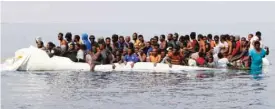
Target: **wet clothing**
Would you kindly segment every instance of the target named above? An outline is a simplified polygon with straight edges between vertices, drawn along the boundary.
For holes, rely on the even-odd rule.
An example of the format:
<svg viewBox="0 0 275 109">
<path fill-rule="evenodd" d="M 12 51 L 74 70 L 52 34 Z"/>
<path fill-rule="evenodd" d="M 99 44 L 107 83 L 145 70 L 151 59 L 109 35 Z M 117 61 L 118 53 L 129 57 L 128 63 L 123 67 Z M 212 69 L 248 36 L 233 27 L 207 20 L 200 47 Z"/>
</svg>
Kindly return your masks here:
<svg viewBox="0 0 275 109">
<path fill-rule="evenodd" d="M 139 60 L 138 56 L 134 53 L 130 55 L 128 55 L 128 54 L 124 56 L 124 61 L 127 62 L 135 62 L 133 63 L 139 62 Z"/>
<path fill-rule="evenodd" d="M 249 51 L 249 55 L 251 58 L 251 67 L 250 65 L 251 70 L 256 72 L 259 71 L 259 73 L 262 69 L 262 58 L 264 58 L 266 54 L 266 51 L 265 50 L 261 48 L 261 51 L 259 52 L 256 51 L 256 49 L 253 49 Z"/>
<path fill-rule="evenodd" d="M 82 33 L 82 42 L 86 47 L 87 52 L 88 51 L 93 49 L 92 48 L 91 44 L 88 39 L 88 34 L 84 33 L 83 35 Z"/>
</svg>

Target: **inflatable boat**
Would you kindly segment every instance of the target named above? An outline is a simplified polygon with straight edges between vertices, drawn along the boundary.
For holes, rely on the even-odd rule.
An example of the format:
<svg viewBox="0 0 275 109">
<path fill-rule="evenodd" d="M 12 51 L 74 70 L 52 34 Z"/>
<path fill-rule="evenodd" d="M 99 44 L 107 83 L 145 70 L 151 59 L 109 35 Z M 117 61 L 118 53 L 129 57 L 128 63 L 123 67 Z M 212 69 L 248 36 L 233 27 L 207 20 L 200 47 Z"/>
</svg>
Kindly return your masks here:
<svg viewBox="0 0 275 109">
<path fill-rule="evenodd" d="M 33 46 L 28 47 L 30 48 L 26 48 L 20 49 L 15 52 L 15 56 L 11 58 L 6 60 L 2 65 L 1 63 L 1 69 L 7 71 L 90 71 L 90 65 L 86 63 L 77 63 L 70 60 L 69 58 L 57 56 L 54 56 L 50 58 L 46 52 L 35 47 Z M 194 71 L 209 70 L 214 71 L 212 70 L 217 70 L 219 69 L 191 66 L 173 65 L 170 68 L 168 64 L 160 63 L 158 63 L 155 67 L 153 63 L 147 62 L 139 62 L 134 64 L 134 67 L 131 67 L 131 63 L 123 64 L 115 63 L 115 69 L 113 69 L 113 65 L 96 65 L 94 70 L 97 71 L 127 71 L 158 72 L 176 72 L 189 71 L 187 72 Z"/>
</svg>

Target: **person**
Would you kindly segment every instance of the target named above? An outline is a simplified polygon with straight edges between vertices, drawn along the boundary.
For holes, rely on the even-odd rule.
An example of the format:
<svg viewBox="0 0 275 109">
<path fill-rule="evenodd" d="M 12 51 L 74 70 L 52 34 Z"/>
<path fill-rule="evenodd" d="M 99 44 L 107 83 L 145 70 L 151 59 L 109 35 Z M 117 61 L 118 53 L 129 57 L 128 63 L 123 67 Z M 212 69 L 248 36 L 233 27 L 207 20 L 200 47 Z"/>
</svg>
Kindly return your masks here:
<svg viewBox="0 0 275 109">
<path fill-rule="evenodd" d="M 234 67 L 235 66 L 242 68 L 247 68 L 251 67 L 249 65 L 249 53 L 248 49 L 249 51 L 249 47 L 248 44 L 249 46 L 249 41 L 246 41 L 246 38 L 244 37 L 241 38 L 241 43 L 240 52 L 239 54 L 235 56 L 230 59 L 230 62 L 234 62 L 235 63 Z"/>
<path fill-rule="evenodd" d="M 220 42 L 218 46 L 216 46 L 220 49 L 218 51 L 224 54 L 226 54 L 228 51 L 228 44 L 225 39 L 226 39 L 226 36 L 225 35 L 221 35 Z"/>
<path fill-rule="evenodd" d="M 190 34 L 191 40 L 191 44 L 193 49 L 192 52 L 198 52 L 200 48 L 197 40 L 196 39 L 196 33 L 195 32 L 191 32 Z"/>
<path fill-rule="evenodd" d="M 85 51 L 89 51 L 93 49 L 92 48 L 91 44 L 88 39 L 88 34 L 87 33 L 83 33 L 82 36 L 82 41 L 85 46 L 86 50 L 85 48 Z"/>
<path fill-rule="evenodd" d="M 228 45 L 227 57 L 228 55 L 229 57 L 232 53 L 233 47 L 233 36 L 226 35 L 226 41 Z"/>
<path fill-rule="evenodd" d="M 267 51 L 260 47 L 260 45 L 261 45 L 259 41 L 255 41 L 254 44 L 254 49 L 250 50 L 249 53 L 249 60 L 251 60 L 250 67 L 251 71 L 250 74 L 255 74 L 257 75 L 263 73 L 261 72 L 262 70 L 262 58 L 264 58 L 266 54 L 267 55 L 269 54 L 269 50 L 267 48 Z"/>
<path fill-rule="evenodd" d="M 214 68 L 215 66 L 214 60 L 213 56 L 211 56 L 208 58 L 207 67 Z"/>
<path fill-rule="evenodd" d="M 104 43 L 100 43 L 98 48 L 97 48 L 96 52 L 93 56 L 92 59 L 93 57 L 93 64 L 95 65 L 104 64 L 102 65 L 107 64 L 111 64 L 115 65 L 113 64 L 114 58 L 114 57 L 110 51 L 106 50 L 106 44 Z"/>
<path fill-rule="evenodd" d="M 113 54 L 113 50 L 111 44 L 111 39 L 112 38 L 109 37 L 105 38 L 106 48 L 106 49 L 112 52 Z"/>
<path fill-rule="evenodd" d="M 165 60 L 164 62 L 166 55 L 166 51 L 164 50 L 160 50 L 160 54 L 161 60 L 160 58 L 160 63 L 165 63 Z"/>
<path fill-rule="evenodd" d="M 143 50 L 142 49 L 134 48 L 138 50 L 135 51 L 137 51 L 137 55 L 141 63 L 142 62 L 146 62 L 146 57 L 147 57 Z"/>
<path fill-rule="evenodd" d="M 206 46 L 204 38 L 200 33 L 198 36 L 199 41 L 200 39 L 199 44 L 199 52 L 206 53 L 206 49 L 205 44 Z"/>
<path fill-rule="evenodd" d="M 212 39 L 212 34 L 208 34 L 207 37 L 208 42 L 210 45 L 210 49 L 214 49 L 214 48 L 216 45 L 215 41 Z"/>
<path fill-rule="evenodd" d="M 199 52 L 199 58 L 196 59 L 197 66 L 204 67 L 206 64 L 206 60 L 204 58 L 204 53 L 203 52 Z"/>
<path fill-rule="evenodd" d="M 132 62 L 131 65 L 132 69 L 134 67 L 134 63 L 139 62 L 140 61 L 138 57 L 134 52 L 133 54 L 133 49 L 129 48 L 128 49 L 127 55 L 124 56 L 124 63 L 126 64 L 128 62 Z"/>
<path fill-rule="evenodd" d="M 175 48 L 177 47 L 176 43 L 177 37 L 175 35 L 174 37 L 172 33 L 171 33 L 169 34 L 168 35 L 167 40 L 168 40 L 167 44 L 169 45 L 167 46 L 173 46 L 171 47 Z"/>
<path fill-rule="evenodd" d="M 236 44 L 235 49 L 234 47 L 231 55 L 231 57 L 237 56 L 236 55 L 240 54 L 240 50 L 241 44 L 240 36 L 236 36 L 235 41 L 236 39 Z M 245 40 L 245 39 L 244 38 L 244 40 Z"/>
<path fill-rule="evenodd" d="M 143 49 L 144 52 L 148 57 L 150 53 L 151 50 L 152 52 L 153 47 L 152 49 L 151 42 L 149 41 L 147 42 L 146 43 L 146 44 L 144 48 Z"/>
<path fill-rule="evenodd" d="M 218 35 L 215 35 L 214 38 L 215 46 L 219 45 L 219 42 L 220 40 Z"/>
<path fill-rule="evenodd" d="M 227 64 L 229 63 L 228 59 L 224 57 L 223 53 L 218 53 L 218 57 L 219 59 L 217 63 L 218 63 L 217 66 L 219 68 L 227 68 Z"/>
<path fill-rule="evenodd" d="M 113 45 L 118 42 L 118 40 L 119 36 L 117 34 L 113 34 L 112 37 L 112 43 Z"/>
<path fill-rule="evenodd" d="M 77 44 L 82 44 L 81 39 L 80 41 L 80 36 L 79 35 L 75 35 L 74 38 L 74 43 Z"/>
<path fill-rule="evenodd" d="M 73 44 L 72 36 L 71 32 L 67 32 L 65 35 L 65 37 L 67 41 L 68 47 L 72 44 Z"/>
<path fill-rule="evenodd" d="M 256 36 L 252 34 L 250 34 L 248 35 L 250 43 L 249 51 L 253 49 L 254 49 L 254 42 L 260 39 L 259 38 L 257 35 L 260 35 L 262 34 L 260 32 L 256 32 L 257 36 L 256 34 Z"/>
<path fill-rule="evenodd" d="M 138 38 L 139 38 L 138 41 L 137 46 L 134 46 L 139 48 L 142 49 L 145 47 L 145 43 L 144 40 L 143 35 L 139 35 Z"/>
<path fill-rule="evenodd" d="M 161 35 L 160 36 L 160 48 L 159 46 L 160 50 L 166 50 L 167 48 L 167 41 L 165 39 L 165 35 L 163 34 Z"/>
<path fill-rule="evenodd" d="M 140 42 L 138 39 L 138 35 L 135 31 L 135 33 L 133 33 L 132 38 L 134 46 L 135 47 L 137 47 Z"/>
<path fill-rule="evenodd" d="M 47 46 L 46 47 L 46 52 L 49 56 L 50 57 L 54 57 L 52 56 L 57 55 L 57 51 L 58 52 L 56 48 L 55 50 L 55 46 L 52 42 L 48 42 Z"/>
<path fill-rule="evenodd" d="M 180 36 L 180 37 L 176 44 L 177 44 L 177 46 L 181 48 L 181 49 L 187 46 L 186 42 L 185 41 L 184 36 Z"/>
<path fill-rule="evenodd" d="M 118 51 L 116 51 L 115 56 L 114 63 L 119 63 L 119 64 L 123 63 L 123 61 L 121 53 Z"/>
<path fill-rule="evenodd" d="M 156 66 L 158 62 L 159 63 L 161 61 L 161 57 L 158 53 L 158 50 L 157 49 L 153 49 L 152 52 L 152 53 L 149 57 L 148 63 L 149 62 L 153 62 L 154 64 L 154 66 Z"/>
<path fill-rule="evenodd" d="M 85 52 L 84 45 L 85 47 L 85 45 L 77 43 L 75 47 L 75 48 L 77 51 L 77 53 L 76 58 L 77 58 L 76 62 L 85 62 L 84 56 Z"/>
<path fill-rule="evenodd" d="M 63 33 L 59 33 L 58 35 L 58 39 L 60 43 L 60 46 L 62 51 L 66 51 L 68 46 L 67 43 L 67 42 L 68 41 L 64 40 L 63 35 Z"/>
<path fill-rule="evenodd" d="M 118 42 L 118 47 L 121 52 L 124 48 L 124 47 L 127 48 L 126 45 L 125 41 L 123 36 L 120 36 L 118 41 L 117 44 Z"/>
<path fill-rule="evenodd" d="M 44 44 L 41 37 L 37 37 L 35 41 L 36 41 L 37 47 L 38 48 L 42 50 L 46 50 L 46 47 L 44 47 Z"/>
<path fill-rule="evenodd" d="M 74 43 L 70 43 L 68 50 L 65 52 L 63 56 L 69 58 L 71 61 L 76 62 L 77 62 L 77 52 L 75 48 L 75 44 Z"/>
<path fill-rule="evenodd" d="M 125 47 L 128 48 L 132 48 L 133 50 L 134 46 L 134 45 L 131 41 L 130 35 L 129 37 L 128 35 L 125 39 Z"/>
<path fill-rule="evenodd" d="M 172 64 L 175 65 L 180 65 L 182 62 L 182 56 L 180 56 L 179 49 L 180 48 L 173 48 L 172 53 L 168 54 L 168 59 L 166 59 L 166 63 L 168 63 L 170 68 L 171 66 L 172 68 Z"/>
<path fill-rule="evenodd" d="M 95 51 L 96 53 L 97 47 L 99 47 L 97 42 L 95 40 L 95 36 L 94 35 L 90 35 L 89 38 L 91 45 L 91 49 L 94 53 Z"/>
</svg>

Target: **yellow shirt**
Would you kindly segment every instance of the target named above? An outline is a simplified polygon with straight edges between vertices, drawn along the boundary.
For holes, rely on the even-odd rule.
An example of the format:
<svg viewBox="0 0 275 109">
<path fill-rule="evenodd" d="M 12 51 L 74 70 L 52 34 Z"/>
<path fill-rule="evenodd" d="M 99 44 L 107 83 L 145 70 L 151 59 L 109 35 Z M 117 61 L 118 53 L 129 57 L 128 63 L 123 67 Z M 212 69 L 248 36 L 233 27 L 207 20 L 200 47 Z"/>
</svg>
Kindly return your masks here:
<svg viewBox="0 0 275 109">
<path fill-rule="evenodd" d="M 149 56 L 151 57 L 149 57 L 151 62 L 155 63 L 159 63 L 161 59 L 161 57 L 162 56 L 158 55 L 156 57 L 152 55 Z"/>
</svg>

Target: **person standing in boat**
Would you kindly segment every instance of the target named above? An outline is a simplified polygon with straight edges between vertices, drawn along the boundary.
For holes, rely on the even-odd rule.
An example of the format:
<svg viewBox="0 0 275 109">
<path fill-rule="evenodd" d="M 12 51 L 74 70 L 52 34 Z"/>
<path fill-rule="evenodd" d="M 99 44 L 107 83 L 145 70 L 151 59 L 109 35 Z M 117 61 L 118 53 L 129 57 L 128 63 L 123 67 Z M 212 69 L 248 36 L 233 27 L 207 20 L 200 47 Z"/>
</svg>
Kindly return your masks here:
<svg viewBox="0 0 275 109">
<path fill-rule="evenodd" d="M 72 41 L 72 36 L 71 32 L 67 32 L 65 36 L 65 37 L 67 41 L 67 45 L 68 43 L 67 47 L 68 47 L 72 44 L 74 44 L 73 39 Z"/>
<path fill-rule="evenodd" d="M 91 44 L 91 50 L 94 52 L 96 52 L 96 50 L 98 46 L 98 44 L 95 40 L 95 36 L 94 35 L 90 35 L 89 39 Z"/>
<path fill-rule="evenodd" d="M 269 49 L 267 48 L 265 49 L 267 50 L 265 50 L 259 46 L 261 45 L 259 41 L 255 41 L 254 44 L 254 49 L 250 50 L 249 53 L 249 60 L 251 60 L 250 67 L 251 70 L 249 71 L 251 71 L 250 74 L 257 75 L 262 73 L 262 60 L 265 56 L 266 55 L 270 54 L 269 53 Z"/>
<path fill-rule="evenodd" d="M 163 34 L 159 36 L 161 37 L 159 38 L 160 40 L 160 48 L 159 46 L 160 50 L 166 50 L 167 48 L 167 41 L 165 39 L 165 35 Z"/>
</svg>

